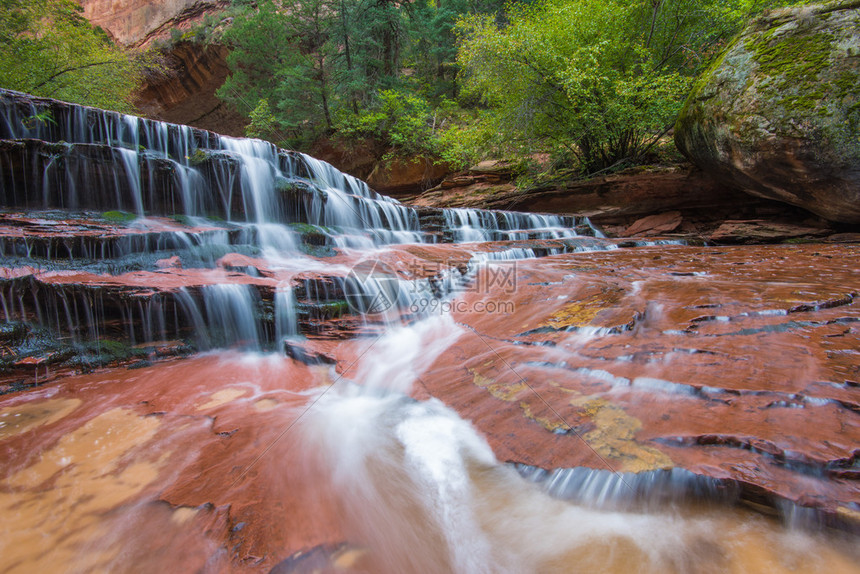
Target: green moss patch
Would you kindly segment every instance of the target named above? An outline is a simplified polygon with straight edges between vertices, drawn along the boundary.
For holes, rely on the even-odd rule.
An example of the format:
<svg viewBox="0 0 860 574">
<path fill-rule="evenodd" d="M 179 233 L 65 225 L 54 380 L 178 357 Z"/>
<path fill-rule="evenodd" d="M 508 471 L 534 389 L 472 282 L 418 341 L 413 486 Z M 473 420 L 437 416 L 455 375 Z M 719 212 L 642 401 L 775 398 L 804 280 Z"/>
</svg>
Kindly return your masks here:
<svg viewBox="0 0 860 574">
<path fill-rule="evenodd" d="M 138 216 L 133 213 L 122 211 L 108 211 L 103 213 L 102 212 L 102 217 L 106 220 L 110 222 L 117 223 L 127 223 L 136 220 Z"/>
</svg>

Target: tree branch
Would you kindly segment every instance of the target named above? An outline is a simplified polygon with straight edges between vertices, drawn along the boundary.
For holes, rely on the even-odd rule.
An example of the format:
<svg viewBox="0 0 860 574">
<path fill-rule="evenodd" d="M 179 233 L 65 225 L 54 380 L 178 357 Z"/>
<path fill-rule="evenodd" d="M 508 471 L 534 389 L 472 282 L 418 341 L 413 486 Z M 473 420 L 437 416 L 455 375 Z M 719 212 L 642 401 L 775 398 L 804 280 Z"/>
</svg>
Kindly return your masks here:
<svg viewBox="0 0 860 574">
<path fill-rule="evenodd" d="M 116 64 L 117 62 L 113 60 L 107 60 L 109 61 L 93 62 L 77 66 L 69 67 L 57 72 L 35 86 L 32 87 L 31 90 L 36 90 L 51 82 L 60 76 L 67 73 L 92 67 L 111 64 Z"/>
</svg>

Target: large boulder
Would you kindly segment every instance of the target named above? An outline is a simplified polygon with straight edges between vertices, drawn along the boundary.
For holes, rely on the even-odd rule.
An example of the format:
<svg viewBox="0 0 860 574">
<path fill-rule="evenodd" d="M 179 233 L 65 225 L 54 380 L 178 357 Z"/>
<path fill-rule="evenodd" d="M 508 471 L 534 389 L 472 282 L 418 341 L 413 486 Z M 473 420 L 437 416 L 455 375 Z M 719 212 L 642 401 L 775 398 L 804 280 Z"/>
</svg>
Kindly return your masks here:
<svg viewBox="0 0 860 574">
<path fill-rule="evenodd" d="M 450 171 L 448 167 L 429 158 L 421 156 L 409 159 L 394 158 L 378 162 L 371 173 L 367 177 L 366 181 L 372 188 L 380 193 L 396 197 L 415 195 L 439 183 Z"/>
<path fill-rule="evenodd" d="M 829 220 L 860 224 L 860 32 L 860 0 L 841 1 L 774 11 L 751 23 L 727 48 L 717 61 L 698 79 L 678 119 L 674 135 L 677 146 L 693 163 L 723 182 L 760 197 L 780 200 L 809 210 Z"/>
</svg>

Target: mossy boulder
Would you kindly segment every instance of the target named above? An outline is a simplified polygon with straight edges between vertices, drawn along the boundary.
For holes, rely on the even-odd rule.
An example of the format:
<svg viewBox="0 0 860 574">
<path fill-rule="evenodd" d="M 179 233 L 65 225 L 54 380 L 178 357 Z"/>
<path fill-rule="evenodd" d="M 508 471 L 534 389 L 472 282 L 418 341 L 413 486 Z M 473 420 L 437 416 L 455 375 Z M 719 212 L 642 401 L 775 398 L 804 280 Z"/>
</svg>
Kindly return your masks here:
<svg viewBox="0 0 860 574">
<path fill-rule="evenodd" d="M 829 220 L 860 224 L 860 31 L 860 0 L 846 0 L 773 11 L 751 23 L 727 48 L 710 69 L 698 78 L 674 128 L 676 146 L 694 163 L 723 182 L 756 196 L 783 201 L 809 210 Z"/>
</svg>

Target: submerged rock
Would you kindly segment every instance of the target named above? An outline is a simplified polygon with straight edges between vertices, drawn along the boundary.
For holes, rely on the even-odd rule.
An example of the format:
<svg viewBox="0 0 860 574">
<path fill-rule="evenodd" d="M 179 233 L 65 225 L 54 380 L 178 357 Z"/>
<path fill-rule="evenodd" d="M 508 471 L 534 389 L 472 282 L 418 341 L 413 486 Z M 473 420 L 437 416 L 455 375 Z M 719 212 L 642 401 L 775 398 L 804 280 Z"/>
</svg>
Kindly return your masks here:
<svg viewBox="0 0 860 574">
<path fill-rule="evenodd" d="M 860 33 L 860 3 L 847 0 L 772 12 L 749 25 L 697 81 L 676 123 L 675 140 L 678 147 L 694 164 L 723 181 L 756 196 L 781 201 L 804 208 L 835 222 L 860 223 Z"/>
</svg>

